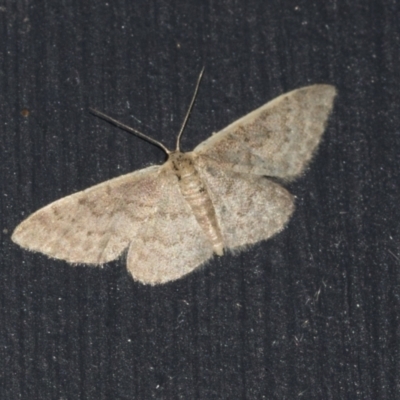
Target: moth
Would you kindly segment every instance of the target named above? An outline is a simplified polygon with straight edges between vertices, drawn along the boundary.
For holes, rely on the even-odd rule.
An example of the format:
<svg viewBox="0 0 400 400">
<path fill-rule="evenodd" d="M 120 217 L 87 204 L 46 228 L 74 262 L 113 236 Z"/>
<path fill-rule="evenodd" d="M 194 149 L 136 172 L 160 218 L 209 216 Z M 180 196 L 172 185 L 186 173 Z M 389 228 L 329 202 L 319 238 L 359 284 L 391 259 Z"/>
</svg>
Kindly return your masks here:
<svg viewBox="0 0 400 400">
<path fill-rule="evenodd" d="M 128 247 L 127 267 L 133 278 L 145 284 L 156 285 L 181 278 L 209 260 L 214 254 L 220 256 L 227 250 L 236 250 L 269 238 L 283 229 L 294 210 L 294 197 L 276 181 L 288 182 L 299 176 L 309 163 L 319 143 L 332 108 L 336 90 L 332 85 L 318 84 L 298 89 L 282 95 L 234 122 L 198 145 L 192 152 L 180 151 L 180 139 L 195 98 L 201 77 L 200 75 L 190 107 L 178 136 L 175 150 L 169 150 L 161 143 L 98 112 L 96 114 L 146 139 L 162 148 L 169 158 L 163 165 L 154 165 L 107 181 L 54 202 L 32 214 L 15 229 L 11 239 L 24 248 L 75 264 L 101 265 L 116 259 Z"/>
</svg>

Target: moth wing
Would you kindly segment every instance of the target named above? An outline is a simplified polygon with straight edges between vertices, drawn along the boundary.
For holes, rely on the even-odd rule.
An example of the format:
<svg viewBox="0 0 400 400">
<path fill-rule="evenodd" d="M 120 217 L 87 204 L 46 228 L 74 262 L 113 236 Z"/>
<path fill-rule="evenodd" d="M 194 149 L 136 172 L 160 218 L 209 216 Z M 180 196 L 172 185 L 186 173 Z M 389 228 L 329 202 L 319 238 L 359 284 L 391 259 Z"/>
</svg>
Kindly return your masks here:
<svg viewBox="0 0 400 400">
<path fill-rule="evenodd" d="M 41 252 L 51 257 L 65 260 L 72 263 L 102 264 L 117 258 L 126 247 L 130 246 L 128 255 L 127 266 L 133 277 L 144 283 L 156 284 L 176 279 L 188 273 L 211 257 L 213 253 L 212 246 L 197 223 L 189 206 L 180 193 L 176 176 L 164 167 L 154 166 L 110 180 L 88 189 L 61 199 L 39 210 L 24 221 L 15 229 L 12 238 L 14 242 L 29 250 Z"/>
<path fill-rule="evenodd" d="M 155 207 L 155 211 L 149 218 L 132 241 L 128 253 L 127 266 L 134 279 L 146 284 L 159 284 L 177 279 L 189 273 L 213 256 L 213 250 L 212 245 L 197 222 L 192 210 L 180 192 L 176 176 L 166 170 L 163 180 L 164 186 L 163 196 L 159 198 Z"/>
<path fill-rule="evenodd" d="M 319 142 L 332 108 L 336 91 L 334 87 L 329 85 L 313 85 L 289 92 L 278 97 L 236 121 L 197 146 L 193 151 L 199 155 L 206 156 L 225 164 L 233 171 L 278 177 L 289 180 L 294 178 L 300 174 L 310 160 Z"/>
<path fill-rule="evenodd" d="M 199 172 L 208 189 L 219 222 L 224 242 L 224 247 L 233 249 L 265 240 L 282 230 L 289 219 L 294 209 L 293 197 L 285 188 L 265 177 L 222 169 L 217 163 L 208 161 L 200 157 L 197 162 Z"/>
<path fill-rule="evenodd" d="M 102 264 L 117 258 L 154 212 L 154 203 L 164 194 L 160 182 L 160 166 L 154 166 L 109 180 L 85 190 L 60 199 L 42 208 L 23 221 L 15 230 L 12 236 L 14 242 L 29 250 L 41 252 L 51 257 L 65 260 L 72 263 Z"/>
</svg>

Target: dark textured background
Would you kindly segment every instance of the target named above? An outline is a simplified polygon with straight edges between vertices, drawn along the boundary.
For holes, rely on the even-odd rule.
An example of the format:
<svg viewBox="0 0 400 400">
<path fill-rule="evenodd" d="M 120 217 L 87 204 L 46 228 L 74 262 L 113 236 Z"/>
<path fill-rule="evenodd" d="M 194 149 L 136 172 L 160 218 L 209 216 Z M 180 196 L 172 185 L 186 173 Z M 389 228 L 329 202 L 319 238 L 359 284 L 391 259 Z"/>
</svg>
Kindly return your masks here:
<svg viewBox="0 0 400 400">
<path fill-rule="evenodd" d="M 0 399 L 325 399 L 400 399 L 400 206 L 400 3 L 396 0 L 368 1 L 268 1 L 256 0 L 194 1 L 6 0 L 0 3 L 1 224 L 0 313 Z M 125 268 L 125 257 L 101 268 L 76 267 L 22 250 L 9 240 L 14 227 L 29 214 L 52 201 L 105 180 L 165 159 L 162 151 L 115 128 L 89 114 L 88 107 L 93 106 L 153 136 L 171 147 L 188 105 L 201 66 L 207 66 L 197 101 L 182 143 L 187 151 L 217 130 L 283 92 L 314 83 L 332 83 L 340 92 L 322 144 L 306 175 L 288 187 L 296 196 L 296 212 L 284 232 L 239 254 L 213 259 L 207 266 L 185 278 L 164 286 L 149 287 L 133 282 Z"/>
</svg>

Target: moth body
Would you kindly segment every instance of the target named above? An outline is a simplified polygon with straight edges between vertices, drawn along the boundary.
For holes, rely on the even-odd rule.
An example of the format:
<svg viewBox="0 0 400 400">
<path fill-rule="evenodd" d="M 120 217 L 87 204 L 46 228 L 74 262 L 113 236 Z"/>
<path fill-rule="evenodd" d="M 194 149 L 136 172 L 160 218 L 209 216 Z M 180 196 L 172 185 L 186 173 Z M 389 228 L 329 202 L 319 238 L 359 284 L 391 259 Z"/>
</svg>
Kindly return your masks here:
<svg viewBox="0 0 400 400">
<path fill-rule="evenodd" d="M 170 282 L 188 274 L 212 258 L 213 254 L 222 255 L 225 250 L 237 250 L 272 237 L 284 228 L 294 209 L 294 197 L 271 177 L 290 182 L 304 171 L 315 153 L 332 109 L 336 91 L 332 85 L 316 84 L 286 93 L 246 115 L 201 143 L 190 152 L 181 153 L 179 143 L 188 114 L 177 137 L 176 151 L 171 151 L 162 144 L 108 117 L 107 120 L 144 138 L 163 149 L 169 157 L 164 165 L 152 166 L 118 177 L 65 197 L 37 211 L 17 226 L 11 239 L 24 248 L 75 264 L 101 265 L 117 258 L 127 249 L 127 268 L 135 280 L 152 285 Z"/>
<path fill-rule="evenodd" d="M 222 235 L 214 207 L 205 183 L 202 179 L 195 167 L 195 153 L 185 153 L 178 151 L 170 153 L 166 167 L 172 169 L 173 173 L 177 176 L 179 189 L 183 197 L 189 205 L 196 219 L 202 230 L 212 245 L 215 254 L 222 256 L 224 247 Z"/>
</svg>

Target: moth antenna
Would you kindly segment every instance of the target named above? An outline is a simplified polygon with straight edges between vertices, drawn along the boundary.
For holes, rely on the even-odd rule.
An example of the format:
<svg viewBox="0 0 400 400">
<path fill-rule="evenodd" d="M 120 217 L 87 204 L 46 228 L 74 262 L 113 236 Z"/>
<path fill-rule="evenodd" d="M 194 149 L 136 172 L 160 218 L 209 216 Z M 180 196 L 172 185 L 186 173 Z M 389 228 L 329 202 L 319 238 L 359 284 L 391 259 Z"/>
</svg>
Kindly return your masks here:
<svg viewBox="0 0 400 400">
<path fill-rule="evenodd" d="M 189 117 L 193 107 L 197 94 L 199 87 L 204 71 L 205 67 L 203 66 L 198 78 L 193 96 L 184 120 L 183 122 L 177 138 L 176 151 L 180 151 L 180 139 L 185 128 Z"/>
<path fill-rule="evenodd" d="M 105 114 L 95 109 L 89 107 L 89 111 L 96 116 L 122 129 L 143 139 L 159 147 L 165 151 L 168 156 L 172 152 L 166 148 L 162 143 L 146 135 L 135 129 L 124 124 Z"/>
</svg>

